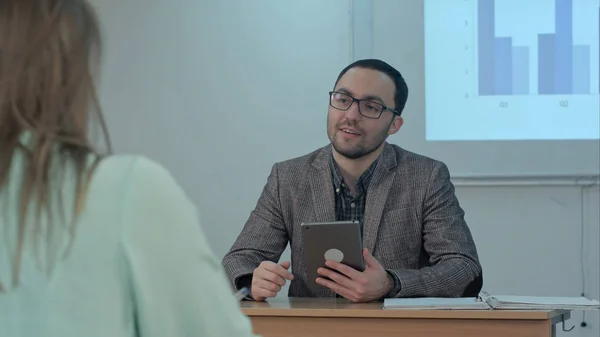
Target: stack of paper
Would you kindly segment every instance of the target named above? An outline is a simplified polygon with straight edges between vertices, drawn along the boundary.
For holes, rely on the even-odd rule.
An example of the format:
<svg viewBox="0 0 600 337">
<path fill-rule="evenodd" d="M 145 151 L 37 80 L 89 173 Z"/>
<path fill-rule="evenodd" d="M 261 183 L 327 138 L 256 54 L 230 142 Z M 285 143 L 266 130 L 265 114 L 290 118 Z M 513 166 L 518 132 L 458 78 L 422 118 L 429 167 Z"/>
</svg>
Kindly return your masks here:
<svg viewBox="0 0 600 337">
<path fill-rule="evenodd" d="M 567 310 L 600 310 L 600 302 L 596 300 L 591 300 L 584 297 L 543 297 L 523 296 L 501 295 L 488 295 L 483 299 L 495 309 L 528 310 L 558 310 L 562 309 Z"/>
<path fill-rule="evenodd" d="M 600 310 L 600 302 L 597 300 L 591 300 L 584 297 L 550 297 L 528 296 L 498 295 L 492 295 L 486 291 L 482 291 L 477 298 L 439 298 L 435 297 L 431 298 L 388 298 L 384 300 L 383 309 L 431 310 L 475 310 L 498 309 L 521 310 Z"/>
<path fill-rule="evenodd" d="M 388 298 L 384 300 L 383 309 L 398 309 L 421 310 L 475 310 L 490 309 L 489 305 L 478 298 Z"/>
</svg>

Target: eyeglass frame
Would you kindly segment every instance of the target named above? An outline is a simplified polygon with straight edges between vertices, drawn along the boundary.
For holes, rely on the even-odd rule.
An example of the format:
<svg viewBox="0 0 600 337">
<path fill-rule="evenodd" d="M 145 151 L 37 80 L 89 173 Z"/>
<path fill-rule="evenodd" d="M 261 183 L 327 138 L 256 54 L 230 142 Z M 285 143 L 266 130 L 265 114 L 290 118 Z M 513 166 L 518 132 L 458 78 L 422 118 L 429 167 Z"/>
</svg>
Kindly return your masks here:
<svg viewBox="0 0 600 337">
<path fill-rule="evenodd" d="M 380 102 L 373 101 L 372 99 L 359 99 L 352 96 L 347 93 L 343 92 L 335 91 L 329 91 L 329 105 L 335 109 L 342 111 L 347 111 L 351 108 L 354 103 L 357 103 L 358 109 L 361 116 L 372 119 L 379 119 L 387 109 L 393 113 L 398 116 L 401 116 L 401 113 L 394 109 L 388 107 Z M 374 103 L 382 106 L 382 110 L 380 112 L 378 117 L 372 117 L 364 115 L 361 110 L 360 105 L 362 101 Z M 332 94 L 341 94 L 349 97 L 352 101 L 349 106 L 345 109 L 341 109 L 332 105 Z"/>
</svg>

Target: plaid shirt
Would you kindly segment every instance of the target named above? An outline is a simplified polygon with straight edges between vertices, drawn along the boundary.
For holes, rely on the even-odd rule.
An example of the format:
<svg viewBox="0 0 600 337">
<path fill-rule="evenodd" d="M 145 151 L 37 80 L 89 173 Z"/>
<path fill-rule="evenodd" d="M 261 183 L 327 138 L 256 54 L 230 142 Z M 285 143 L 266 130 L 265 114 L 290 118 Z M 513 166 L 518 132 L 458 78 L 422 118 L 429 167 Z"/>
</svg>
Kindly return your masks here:
<svg viewBox="0 0 600 337">
<path fill-rule="evenodd" d="M 335 161 L 331 155 L 330 160 L 330 164 L 333 180 L 333 187 L 335 191 L 335 208 L 336 219 L 339 221 L 345 221 L 356 220 L 360 222 L 362 230 L 366 202 L 367 190 L 370 182 L 375 171 L 379 158 L 375 160 L 372 164 L 359 178 L 357 182 L 358 195 L 353 196 L 349 187 L 344 182 L 343 178 Z"/>
</svg>

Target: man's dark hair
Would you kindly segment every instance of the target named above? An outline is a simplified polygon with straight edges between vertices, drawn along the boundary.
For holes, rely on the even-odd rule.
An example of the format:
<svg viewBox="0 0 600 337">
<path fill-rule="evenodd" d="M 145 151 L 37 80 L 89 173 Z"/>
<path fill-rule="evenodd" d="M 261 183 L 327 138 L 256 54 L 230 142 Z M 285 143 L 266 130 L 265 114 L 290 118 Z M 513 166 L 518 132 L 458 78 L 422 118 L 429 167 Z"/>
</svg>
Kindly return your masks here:
<svg viewBox="0 0 600 337">
<path fill-rule="evenodd" d="M 394 97 L 395 109 L 399 114 L 401 114 L 405 106 L 408 96 L 408 88 L 406 83 L 400 72 L 386 62 L 376 59 L 363 59 L 354 62 L 343 69 L 340 73 L 335 83 L 334 88 L 338 83 L 342 76 L 349 70 L 353 68 L 360 68 L 376 70 L 385 74 L 392 79 L 395 85 L 395 93 Z"/>
</svg>

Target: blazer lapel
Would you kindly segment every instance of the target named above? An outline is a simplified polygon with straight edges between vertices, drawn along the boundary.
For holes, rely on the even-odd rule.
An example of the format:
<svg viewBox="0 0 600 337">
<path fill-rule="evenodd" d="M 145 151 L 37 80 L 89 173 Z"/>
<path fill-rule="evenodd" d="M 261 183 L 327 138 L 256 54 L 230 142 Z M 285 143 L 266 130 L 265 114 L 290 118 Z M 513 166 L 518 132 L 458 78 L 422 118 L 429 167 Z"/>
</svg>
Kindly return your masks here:
<svg viewBox="0 0 600 337">
<path fill-rule="evenodd" d="M 331 145 L 324 148 L 312 163 L 313 169 L 310 175 L 310 185 L 314 210 L 317 222 L 327 222 L 336 220 L 335 209 L 335 197 L 333 189 L 333 183 L 331 173 L 329 166 L 329 162 L 331 154 Z M 325 287 L 321 287 L 314 296 L 325 298 L 335 298 L 335 293 L 331 290 Z"/>
<path fill-rule="evenodd" d="M 373 253 L 378 233 L 380 223 L 383 212 L 389 191 L 395 178 L 395 171 L 390 170 L 397 165 L 397 159 L 395 151 L 390 145 L 386 143 L 382 155 L 382 160 L 378 165 L 367 191 L 366 210 L 365 208 L 363 235 L 363 246 L 368 249 L 370 253 Z"/>
<path fill-rule="evenodd" d="M 331 148 L 328 146 L 316 157 L 312 164 L 314 168 L 310 174 L 310 184 L 314 209 L 317 223 L 318 222 L 336 221 L 335 210 L 335 198 L 333 188 L 333 183 L 329 166 L 329 157 L 331 154 Z"/>
</svg>

